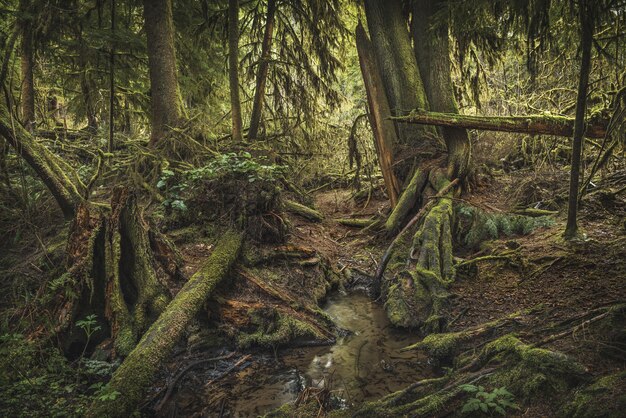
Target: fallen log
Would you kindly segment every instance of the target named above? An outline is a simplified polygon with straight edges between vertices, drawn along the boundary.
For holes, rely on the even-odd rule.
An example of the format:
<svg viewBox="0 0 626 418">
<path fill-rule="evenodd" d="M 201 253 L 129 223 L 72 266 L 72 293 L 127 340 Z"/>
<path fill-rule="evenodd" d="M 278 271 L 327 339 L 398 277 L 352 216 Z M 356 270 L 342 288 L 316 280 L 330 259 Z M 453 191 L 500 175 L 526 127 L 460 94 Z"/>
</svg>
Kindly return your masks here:
<svg viewBox="0 0 626 418">
<path fill-rule="evenodd" d="M 290 212 L 300 216 L 311 221 L 316 222 L 321 222 L 324 218 L 322 213 L 314 209 L 291 200 L 285 199 L 284 201 L 285 209 Z"/>
<path fill-rule="evenodd" d="M 115 372 L 108 386 L 108 391 L 120 393 L 115 401 L 97 400 L 90 412 L 90 417 L 124 417 L 131 416 L 145 395 L 156 373 L 161 367 L 184 332 L 187 325 L 195 316 L 207 298 L 219 283 L 228 273 L 238 256 L 242 242 L 242 234 L 233 232 L 223 235 L 212 254 L 198 272 L 191 277 L 164 311 L 148 330 L 134 349 Z"/>
<path fill-rule="evenodd" d="M 574 124 L 574 118 L 552 115 L 504 116 L 477 116 L 414 110 L 408 116 L 391 117 L 390 119 L 400 122 L 451 127 L 530 134 L 535 135 L 551 135 L 569 137 L 573 136 Z M 586 138 L 604 138 L 607 130 L 608 120 L 594 120 L 587 124 L 585 134 Z"/>
</svg>

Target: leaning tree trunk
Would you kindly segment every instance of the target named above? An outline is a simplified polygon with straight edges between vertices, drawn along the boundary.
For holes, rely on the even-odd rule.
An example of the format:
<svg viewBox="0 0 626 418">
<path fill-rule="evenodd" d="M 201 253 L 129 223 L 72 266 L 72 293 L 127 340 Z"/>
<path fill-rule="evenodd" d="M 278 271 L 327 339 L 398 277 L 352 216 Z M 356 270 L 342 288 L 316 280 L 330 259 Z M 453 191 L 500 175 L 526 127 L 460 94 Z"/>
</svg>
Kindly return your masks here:
<svg viewBox="0 0 626 418">
<path fill-rule="evenodd" d="M 579 81 L 574 129 L 570 183 L 568 203 L 568 214 L 566 227 L 564 235 L 567 239 L 573 238 L 577 235 L 578 229 L 577 225 L 578 193 L 582 150 L 585 127 L 585 118 L 587 99 L 587 93 L 589 78 L 594 25 L 593 8 L 590 0 L 580 0 L 579 7 L 579 14 L 582 33 L 581 38 L 581 47 L 582 53 L 580 75 Z"/>
<path fill-rule="evenodd" d="M 31 18 L 26 18 L 21 24 L 21 33 L 22 31 L 20 52 L 21 70 L 22 81 L 21 82 L 21 103 L 22 123 L 29 132 L 33 132 L 35 127 L 35 101 L 34 78 L 33 70 L 34 68 L 34 49 L 33 45 L 34 41 L 33 28 Z"/>
<path fill-rule="evenodd" d="M 233 140 L 240 142 L 243 140 L 242 131 L 242 116 L 239 92 L 239 77 L 238 73 L 239 61 L 238 53 L 239 31 L 239 19 L 238 21 L 239 7 L 238 0 L 229 0 L 229 18 L 228 22 L 229 42 L 229 76 L 232 122 L 232 132 Z"/>
<path fill-rule="evenodd" d="M 458 108 L 455 97 L 451 74 L 448 26 L 447 20 L 437 23 L 433 15 L 446 3 L 440 0 L 416 0 L 413 6 L 413 15 L 411 25 L 415 54 L 420 71 L 431 110 L 438 112 L 458 113 Z M 448 177 L 464 179 L 469 171 L 471 152 L 469 137 L 465 129 L 457 127 L 443 127 L 441 131 L 448 151 Z"/>
<path fill-rule="evenodd" d="M 360 21 L 356 29 L 356 42 L 362 75 L 367 96 L 369 110 L 368 117 L 374 135 L 375 145 L 379 163 L 392 208 L 396 206 L 400 190 L 400 186 L 393 170 L 393 148 L 397 141 L 397 137 L 393 121 L 389 120 L 391 113 L 380 74 L 370 41 Z"/>
<path fill-rule="evenodd" d="M 145 27 L 147 38 L 148 60 L 150 77 L 152 130 L 150 144 L 155 145 L 165 136 L 170 128 L 179 124 L 183 114 L 177 78 L 174 39 L 175 30 L 173 21 L 171 0 L 144 0 L 144 9 Z"/>
<path fill-rule="evenodd" d="M 230 232 L 222 236 L 215 249 L 205 264 L 183 287 L 157 320 L 148 330 L 135 348 L 115 372 L 109 384 L 110 390 L 119 392 L 121 396 L 115 401 L 97 401 L 88 416 L 96 417 L 126 417 L 132 415 L 146 394 L 156 374 L 170 354 L 174 346 L 182 336 L 186 327 L 202 307 L 207 298 L 225 277 L 236 260 L 242 243 L 241 233 Z"/>
<path fill-rule="evenodd" d="M 66 218 L 70 220 L 74 215 L 78 204 L 83 201 L 82 192 L 84 187 L 75 171 L 69 165 L 49 151 L 46 147 L 37 142 L 22 126 L 16 123 L 11 124 L 9 111 L 4 104 L 0 104 L 0 134 L 30 166 L 43 182 L 54 197 Z"/>
<path fill-rule="evenodd" d="M 429 109 L 428 101 L 411 44 L 406 19 L 402 12 L 401 2 L 397 0 L 365 0 L 365 9 L 369 31 L 391 111 L 394 116 L 404 115 L 415 109 Z M 435 144 L 436 130 L 430 127 L 413 127 L 405 125 L 398 125 L 397 129 L 399 141 L 394 148 L 394 166 L 397 178 L 403 183 L 411 177 L 414 160 L 411 156 L 416 156 L 414 140 L 418 140 L 423 144 L 420 151 L 424 152 L 427 144 Z"/>
<path fill-rule="evenodd" d="M 265 91 L 269 66 L 270 55 L 273 38 L 273 32 L 275 23 L 276 5 L 276 0 L 268 0 L 268 5 L 266 17 L 266 22 L 262 44 L 261 56 L 259 62 L 256 78 L 256 84 L 252 110 L 248 134 L 248 138 L 253 140 L 257 139 L 265 96 Z"/>
</svg>

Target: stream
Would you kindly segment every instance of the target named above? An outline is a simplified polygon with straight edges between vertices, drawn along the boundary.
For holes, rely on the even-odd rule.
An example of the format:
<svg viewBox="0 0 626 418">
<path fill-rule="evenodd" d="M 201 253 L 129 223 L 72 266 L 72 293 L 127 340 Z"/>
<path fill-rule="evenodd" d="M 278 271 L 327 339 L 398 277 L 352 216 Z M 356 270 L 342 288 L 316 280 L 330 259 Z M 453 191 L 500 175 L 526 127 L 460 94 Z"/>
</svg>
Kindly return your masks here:
<svg viewBox="0 0 626 418">
<path fill-rule="evenodd" d="M 255 417 L 266 413 L 286 403 L 295 401 L 304 387 L 328 387 L 341 405 L 347 405 L 377 398 L 401 389 L 414 382 L 434 375 L 433 367 L 427 363 L 427 359 L 414 352 L 401 352 L 401 349 L 420 340 L 418 336 L 395 329 L 390 325 L 382 305 L 358 291 L 347 294 L 335 293 L 329 296 L 323 308 L 340 328 L 346 330 L 345 336 L 339 338 L 335 345 L 329 346 L 283 349 L 277 353 L 278 362 L 271 355 L 244 373 L 244 378 L 230 390 L 220 408 L 202 408 L 201 416 L 219 416 L 232 417 Z M 185 408 L 185 415 L 195 408 L 183 399 L 191 396 L 188 388 L 180 391 L 176 397 L 192 408 Z"/>
</svg>

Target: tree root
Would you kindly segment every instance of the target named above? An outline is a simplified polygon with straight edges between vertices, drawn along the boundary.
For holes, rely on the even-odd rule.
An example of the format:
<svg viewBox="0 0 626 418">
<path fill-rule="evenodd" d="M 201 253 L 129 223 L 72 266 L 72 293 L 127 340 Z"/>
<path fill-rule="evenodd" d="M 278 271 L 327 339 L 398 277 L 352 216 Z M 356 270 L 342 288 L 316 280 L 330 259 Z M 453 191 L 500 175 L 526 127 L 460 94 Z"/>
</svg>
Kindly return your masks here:
<svg viewBox="0 0 626 418">
<path fill-rule="evenodd" d="M 284 203 L 286 210 L 290 212 L 300 216 L 311 221 L 317 222 L 321 222 L 324 218 L 323 214 L 318 211 L 296 202 L 284 198 Z"/>
<path fill-rule="evenodd" d="M 410 245 L 408 262 L 393 277 L 382 284 L 386 301 L 385 305 L 389 319 L 394 325 L 406 327 L 423 327 L 432 330 L 440 330 L 445 322 L 440 314 L 444 302 L 448 295 L 446 288 L 454 280 L 454 272 L 452 248 L 452 234 L 451 230 L 453 213 L 451 196 L 450 190 L 458 183 L 457 179 L 450 182 L 442 175 L 432 170 L 430 184 L 437 190 L 436 199 L 430 199 L 395 238 L 383 257 L 376 274 L 377 279 L 382 278 L 383 273 L 392 257 L 399 258 L 406 257 L 406 248 L 395 249 L 400 242 Z M 415 234 L 411 243 L 407 243 L 404 234 L 422 219 L 422 224 Z"/>
</svg>

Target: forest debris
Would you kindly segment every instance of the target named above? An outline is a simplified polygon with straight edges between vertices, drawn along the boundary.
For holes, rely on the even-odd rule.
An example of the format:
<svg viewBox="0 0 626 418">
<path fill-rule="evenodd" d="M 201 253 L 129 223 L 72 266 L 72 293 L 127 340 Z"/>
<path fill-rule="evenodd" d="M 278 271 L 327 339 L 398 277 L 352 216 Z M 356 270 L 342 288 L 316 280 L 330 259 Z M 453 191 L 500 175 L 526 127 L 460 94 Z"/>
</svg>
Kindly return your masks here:
<svg viewBox="0 0 626 418">
<path fill-rule="evenodd" d="M 217 377 L 211 380 L 205 384 L 205 388 L 207 388 L 217 381 L 223 378 L 251 358 L 251 354 L 248 354 L 239 359 L 238 361 L 231 366 L 225 371 Z"/>
<path fill-rule="evenodd" d="M 321 222 L 324 218 L 323 214 L 316 210 L 309 207 L 288 199 L 284 199 L 284 203 L 286 210 L 297 215 L 314 222 Z"/>
<path fill-rule="evenodd" d="M 120 397 L 114 402 L 97 400 L 93 405 L 90 416 L 95 417 L 123 417 L 131 415 L 145 395 L 157 371 L 183 333 L 187 325 L 194 317 L 206 299 L 220 282 L 228 273 L 238 256 L 242 241 L 242 234 L 232 231 L 223 235 L 212 254 L 200 269 L 183 287 L 157 320 L 148 330 L 135 348 L 115 372 L 109 384 L 110 390 L 120 392 Z"/>
</svg>

